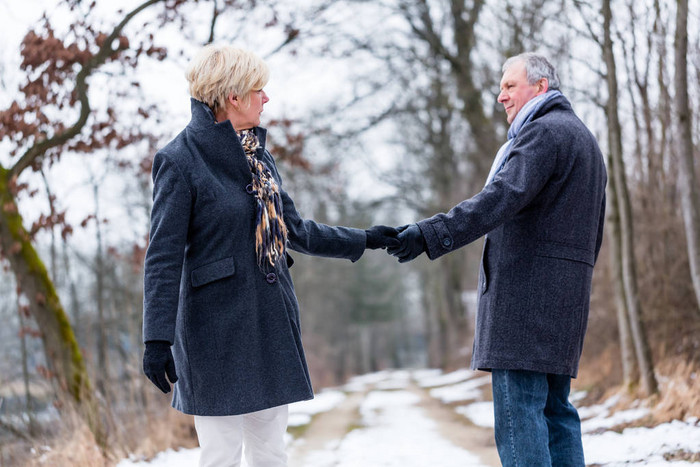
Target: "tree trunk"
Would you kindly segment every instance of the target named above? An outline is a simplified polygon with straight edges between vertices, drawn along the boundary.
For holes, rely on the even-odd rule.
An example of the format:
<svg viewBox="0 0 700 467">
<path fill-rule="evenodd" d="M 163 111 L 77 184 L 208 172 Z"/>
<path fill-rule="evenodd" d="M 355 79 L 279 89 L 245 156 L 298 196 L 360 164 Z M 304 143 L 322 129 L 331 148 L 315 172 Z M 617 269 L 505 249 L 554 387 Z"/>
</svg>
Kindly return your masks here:
<svg viewBox="0 0 700 467">
<path fill-rule="evenodd" d="M 639 377 L 637 362 L 635 356 L 630 325 L 628 308 L 625 293 L 622 266 L 622 243 L 619 210 L 616 195 L 615 179 L 611 177 L 607 185 L 608 199 L 606 226 L 609 242 L 609 247 L 611 274 L 614 286 L 615 301 L 620 344 L 623 384 L 628 391 L 632 389 Z M 613 167 L 613 161 L 609 154 L 608 159 L 608 166 Z"/>
<path fill-rule="evenodd" d="M 109 400 L 108 393 L 109 369 L 108 350 L 107 325 L 105 317 L 104 280 L 105 273 L 104 262 L 104 253 L 100 212 L 99 197 L 99 184 L 93 180 L 93 194 L 95 206 L 95 225 L 96 241 L 95 264 L 95 298 L 98 316 L 97 345 L 97 357 L 96 381 L 98 390 L 104 395 L 106 400 Z"/>
<path fill-rule="evenodd" d="M 106 446 L 106 435 L 100 421 L 98 405 L 94 397 L 83 358 L 68 319 L 45 266 L 37 253 L 23 224 L 11 187 L 9 173 L 6 169 L 0 167 L 0 245 L 15 275 L 19 290 L 28 298 L 30 312 L 40 329 L 46 357 L 52 376 L 57 378 L 59 390 L 68 397 L 68 402 L 73 402 L 79 413 L 83 416 L 100 446 Z"/>
<path fill-rule="evenodd" d="M 442 259 L 441 271 L 445 297 L 446 311 L 448 319 L 448 326 L 445 331 L 447 342 L 445 369 L 451 370 L 465 366 L 465 353 L 463 349 L 467 347 L 473 333 L 467 317 L 468 313 L 463 298 L 465 288 L 463 284 L 465 250 L 450 253 Z"/>
<path fill-rule="evenodd" d="M 434 297 L 438 296 L 436 291 L 432 264 L 429 264 L 420 271 L 421 278 L 420 282 L 422 290 L 422 301 L 424 316 L 425 347 L 427 355 L 427 363 L 430 368 L 441 368 L 442 364 L 442 352 L 441 347 L 442 337 L 440 333 L 440 316 L 438 302 Z"/>
<path fill-rule="evenodd" d="M 36 421 L 34 415 L 34 406 L 30 388 L 30 380 L 28 364 L 27 339 L 26 331 L 27 327 L 25 320 L 24 310 L 20 304 L 20 299 L 21 295 L 17 293 L 17 309 L 19 317 L 19 322 L 20 328 L 19 335 L 20 341 L 21 361 L 23 382 L 24 384 L 25 406 L 28 422 L 28 431 L 30 436 L 35 436 L 37 433 Z"/>
<path fill-rule="evenodd" d="M 678 136 L 676 148 L 680 165 L 679 176 L 679 183 L 682 213 L 684 222 L 691 277 L 697 303 L 700 304 L 700 210 L 698 203 L 697 183 L 694 164 L 694 148 L 692 136 L 692 128 L 691 115 L 688 94 L 687 58 L 688 44 L 687 24 L 688 18 L 688 0 L 677 0 L 676 28 L 674 45 L 675 57 L 675 96 L 676 132 Z"/>
<path fill-rule="evenodd" d="M 474 0 L 469 6 L 462 0 L 451 0 L 450 5 L 456 49 L 456 55 L 451 63 L 458 96 L 462 102 L 461 111 L 464 119 L 468 122 L 476 148 L 471 161 L 476 169 L 474 174 L 478 185 L 485 180 L 500 144 L 494 136 L 495 132 L 495 118 L 488 116 L 484 110 L 482 89 L 477 88 L 475 73 L 478 69 L 473 65 L 472 52 L 476 45 L 476 27 L 481 11 L 486 4 L 485 0 Z"/>
<path fill-rule="evenodd" d="M 607 68 L 608 101 L 606 105 L 610 146 L 609 150 L 612 164 L 609 168 L 615 188 L 615 195 L 620 219 L 621 253 L 623 281 L 636 357 L 639 367 L 642 388 L 648 396 L 658 392 L 651 353 L 644 327 L 641 304 L 638 292 L 633 240 L 634 238 L 631 202 L 624 171 L 622 144 L 622 135 L 617 106 L 618 98 L 616 67 L 611 32 L 612 14 L 610 0 L 604 0 L 602 5 L 604 38 L 602 46 L 603 58 Z"/>
<path fill-rule="evenodd" d="M 57 269 L 56 239 L 55 230 L 55 226 L 51 224 L 50 233 L 51 237 L 50 248 L 50 277 L 53 283 L 56 284 L 58 280 Z M 47 198 L 49 205 L 49 213 L 51 222 L 55 222 L 56 211 L 54 201 L 54 196 L 51 190 L 44 170 L 41 170 L 40 172 L 45 188 Z"/>
</svg>

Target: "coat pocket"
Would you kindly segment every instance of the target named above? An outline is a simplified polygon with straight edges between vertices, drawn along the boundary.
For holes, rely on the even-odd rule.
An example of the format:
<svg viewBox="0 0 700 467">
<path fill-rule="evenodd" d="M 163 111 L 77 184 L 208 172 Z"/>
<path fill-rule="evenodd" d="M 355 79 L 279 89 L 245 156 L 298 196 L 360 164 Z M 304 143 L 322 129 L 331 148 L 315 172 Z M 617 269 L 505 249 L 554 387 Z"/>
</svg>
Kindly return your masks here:
<svg viewBox="0 0 700 467">
<path fill-rule="evenodd" d="M 191 282 L 193 287 L 198 287 L 223 278 L 231 276 L 235 273 L 234 257 L 228 257 L 203 265 L 191 271 Z"/>
<path fill-rule="evenodd" d="M 556 258 L 585 263 L 593 267 L 595 262 L 595 255 L 594 251 L 561 243 L 541 241 L 537 243 L 536 256 Z"/>
</svg>

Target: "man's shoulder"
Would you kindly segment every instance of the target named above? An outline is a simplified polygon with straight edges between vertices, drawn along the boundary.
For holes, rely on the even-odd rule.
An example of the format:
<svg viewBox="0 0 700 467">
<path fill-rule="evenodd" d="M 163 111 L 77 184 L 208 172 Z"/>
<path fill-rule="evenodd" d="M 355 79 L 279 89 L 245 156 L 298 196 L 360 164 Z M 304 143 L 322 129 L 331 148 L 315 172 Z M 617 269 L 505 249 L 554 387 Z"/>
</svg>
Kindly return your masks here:
<svg viewBox="0 0 700 467">
<path fill-rule="evenodd" d="M 534 122 L 538 122 L 543 125 L 550 126 L 563 126 L 570 125 L 573 123 L 578 124 L 582 124 L 579 118 L 569 106 L 564 107 L 555 107 L 532 121 Z"/>
<path fill-rule="evenodd" d="M 573 111 L 570 107 L 565 108 L 555 108 L 533 120 L 533 129 L 543 133 L 547 133 L 556 140 L 563 138 L 568 139 L 575 135 L 592 135 L 589 129 Z"/>
</svg>

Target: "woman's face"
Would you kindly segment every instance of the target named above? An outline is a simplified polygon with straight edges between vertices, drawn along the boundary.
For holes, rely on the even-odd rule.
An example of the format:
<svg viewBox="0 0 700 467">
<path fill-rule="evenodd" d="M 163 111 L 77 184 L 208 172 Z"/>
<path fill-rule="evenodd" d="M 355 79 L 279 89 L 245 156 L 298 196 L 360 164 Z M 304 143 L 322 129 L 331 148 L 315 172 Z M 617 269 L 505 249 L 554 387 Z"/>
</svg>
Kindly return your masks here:
<svg viewBox="0 0 700 467">
<path fill-rule="evenodd" d="M 242 101 L 239 102 L 239 108 L 231 122 L 236 130 L 243 130 L 250 129 L 259 125 L 260 123 L 260 114 L 262 113 L 264 104 L 268 102 L 269 99 L 263 89 L 251 91 L 249 97 L 249 105 L 246 107 Z"/>
</svg>

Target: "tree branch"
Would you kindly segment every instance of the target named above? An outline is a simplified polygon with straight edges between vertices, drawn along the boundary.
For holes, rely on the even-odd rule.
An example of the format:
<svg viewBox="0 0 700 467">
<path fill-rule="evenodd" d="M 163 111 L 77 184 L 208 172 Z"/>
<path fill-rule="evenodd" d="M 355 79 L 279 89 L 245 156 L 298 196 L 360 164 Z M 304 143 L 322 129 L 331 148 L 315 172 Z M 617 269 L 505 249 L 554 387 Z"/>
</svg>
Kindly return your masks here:
<svg viewBox="0 0 700 467">
<path fill-rule="evenodd" d="M 581 0 L 573 0 L 573 4 L 579 12 L 584 22 L 587 32 L 588 37 L 602 48 L 603 46 L 603 39 L 593 30 L 593 26 L 591 22 L 587 18 L 583 7 L 593 8 L 589 3 Z M 582 31 L 577 28 L 572 24 L 570 24 L 570 27 L 579 34 L 585 37 L 586 33 Z"/>
<path fill-rule="evenodd" d="M 215 29 L 216 23 L 220 14 L 220 11 L 218 7 L 218 0 L 214 0 L 214 8 L 210 25 L 210 34 L 206 44 L 210 44 L 214 42 L 215 36 Z"/>
<path fill-rule="evenodd" d="M 9 179 L 17 176 L 50 149 L 63 145 L 81 132 L 86 123 L 91 111 L 87 90 L 88 90 L 87 79 L 93 71 L 103 65 L 110 56 L 125 49 L 120 45 L 114 50 L 111 45 L 118 39 L 126 25 L 139 13 L 150 6 L 166 0 L 147 0 L 125 16 L 103 43 L 96 54 L 82 67 L 76 78 L 76 89 L 81 106 L 78 120 L 69 128 L 61 133 L 35 143 L 25 152 L 9 171 Z"/>
<path fill-rule="evenodd" d="M 404 3 L 400 4 L 399 8 L 405 19 L 408 23 L 413 33 L 420 39 L 426 42 L 435 55 L 442 57 L 450 63 L 453 68 L 460 69 L 461 65 L 455 56 L 448 50 L 435 30 L 431 16 L 429 6 L 425 0 L 420 0 L 417 4 L 420 10 L 419 19 L 422 23 L 422 28 L 416 24 L 412 15 L 409 10 L 409 6 Z"/>
</svg>

